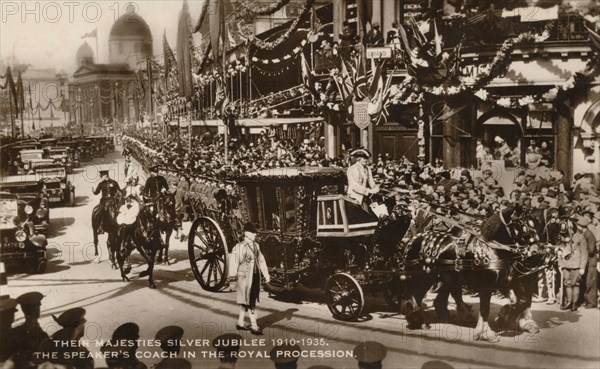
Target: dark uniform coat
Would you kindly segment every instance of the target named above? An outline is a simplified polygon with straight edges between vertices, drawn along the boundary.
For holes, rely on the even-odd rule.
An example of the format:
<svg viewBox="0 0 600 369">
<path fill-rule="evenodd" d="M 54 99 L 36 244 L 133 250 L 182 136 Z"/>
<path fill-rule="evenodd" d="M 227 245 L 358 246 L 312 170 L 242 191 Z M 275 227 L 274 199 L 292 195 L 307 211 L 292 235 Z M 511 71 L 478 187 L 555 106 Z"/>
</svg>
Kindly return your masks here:
<svg viewBox="0 0 600 369">
<path fill-rule="evenodd" d="M 97 186 L 93 191 L 94 195 L 98 195 L 101 191 L 102 195 L 101 201 L 104 201 L 109 198 L 114 198 L 121 190 L 119 184 L 114 180 L 109 178 L 100 182 Z"/>
<path fill-rule="evenodd" d="M 13 328 L 11 334 L 14 340 L 14 344 L 18 353 L 30 359 L 35 351 L 36 352 L 41 342 L 49 337 L 36 321 L 36 325 L 24 323 Z"/>
<path fill-rule="evenodd" d="M 144 188 L 146 197 L 154 198 L 160 194 L 163 189 L 169 192 L 169 186 L 166 180 L 163 176 L 155 175 L 157 176 L 150 176 L 146 181 Z"/>
</svg>

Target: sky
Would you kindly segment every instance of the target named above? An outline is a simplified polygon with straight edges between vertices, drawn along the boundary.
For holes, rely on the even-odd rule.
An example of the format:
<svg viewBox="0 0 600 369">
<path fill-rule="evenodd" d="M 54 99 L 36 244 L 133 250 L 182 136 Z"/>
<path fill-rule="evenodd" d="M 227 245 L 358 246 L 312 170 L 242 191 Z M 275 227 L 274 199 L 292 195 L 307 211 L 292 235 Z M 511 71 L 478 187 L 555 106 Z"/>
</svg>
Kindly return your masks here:
<svg viewBox="0 0 600 369">
<path fill-rule="evenodd" d="M 155 55 L 162 54 L 162 36 L 165 29 L 169 43 L 173 49 L 176 43 L 178 17 L 184 0 L 159 0 L 123 1 L 105 0 L 87 1 L 69 0 L 61 1 L 43 0 L 0 0 L 0 58 L 7 61 L 14 54 L 18 62 L 31 64 L 31 68 L 55 68 L 57 72 L 63 70 L 72 75 L 76 67 L 75 56 L 78 49 L 84 41 L 81 37 L 97 28 L 98 39 L 99 59 L 94 61 L 101 63 L 108 63 L 108 37 L 113 23 L 119 16 L 124 14 L 128 4 L 133 3 L 139 15 L 145 19 L 151 29 L 153 40 L 153 50 Z M 202 0 L 187 0 L 194 25 L 202 8 Z M 97 43 L 93 37 L 86 39 L 95 52 Z"/>
</svg>

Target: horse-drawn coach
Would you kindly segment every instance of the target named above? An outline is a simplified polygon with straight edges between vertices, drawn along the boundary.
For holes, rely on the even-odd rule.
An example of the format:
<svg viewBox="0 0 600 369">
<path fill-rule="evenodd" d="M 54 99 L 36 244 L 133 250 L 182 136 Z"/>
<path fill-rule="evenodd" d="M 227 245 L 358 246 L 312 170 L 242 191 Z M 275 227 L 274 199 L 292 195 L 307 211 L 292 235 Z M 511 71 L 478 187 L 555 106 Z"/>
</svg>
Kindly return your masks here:
<svg viewBox="0 0 600 369">
<path fill-rule="evenodd" d="M 476 335 L 477 339 L 496 341 L 496 336 L 488 327 L 489 303 L 494 290 L 513 291 L 517 301 L 507 307 L 503 322 L 507 324 L 519 324 L 521 329 L 536 331 L 537 326 L 528 312 L 537 280 L 536 273 L 549 265 L 554 251 L 545 245 L 544 225 L 519 211 L 518 206 L 512 206 L 486 220 L 480 218 L 476 226 L 456 219 L 456 209 L 437 207 L 419 207 L 427 200 L 416 198 L 412 203 L 407 193 L 380 201 L 374 211 L 368 211 L 344 194 L 345 174 L 341 168 L 280 168 L 239 176 L 233 183 L 239 196 L 239 201 L 230 201 L 223 188 L 213 193 L 212 206 L 197 201 L 195 209 L 196 218 L 190 230 L 188 252 L 192 270 L 201 287 L 212 292 L 226 288 L 228 281 L 228 253 L 242 237 L 242 223 L 253 222 L 259 228 L 257 239 L 266 260 L 271 278 L 266 288 L 273 296 L 292 290 L 299 284 L 312 288 L 323 288 L 327 305 L 334 318 L 349 321 L 362 317 L 366 293 L 380 293 L 390 305 L 396 308 L 407 305 L 413 313 L 419 313 L 423 297 L 434 283 L 440 283 L 440 290 L 433 307 L 442 318 L 449 318 L 447 308 L 448 296 L 452 294 L 462 319 L 469 307 L 462 302 L 461 289 L 465 285 L 480 293 L 481 310 Z M 431 219 L 428 226 L 418 230 L 410 220 L 420 212 L 422 217 Z M 482 221 L 498 226 L 483 238 L 479 228 Z M 406 236 L 410 225 L 412 235 Z"/>
</svg>

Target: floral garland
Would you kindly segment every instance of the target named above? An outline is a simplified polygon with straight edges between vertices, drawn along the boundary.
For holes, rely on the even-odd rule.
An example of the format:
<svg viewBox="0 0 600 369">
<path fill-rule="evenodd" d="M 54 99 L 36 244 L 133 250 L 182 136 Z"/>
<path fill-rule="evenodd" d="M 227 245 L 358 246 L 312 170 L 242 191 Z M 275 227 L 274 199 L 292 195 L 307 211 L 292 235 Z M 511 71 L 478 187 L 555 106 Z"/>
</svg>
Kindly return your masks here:
<svg viewBox="0 0 600 369">
<path fill-rule="evenodd" d="M 489 64 L 482 68 L 477 76 L 464 78 L 459 84 L 449 85 L 429 86 L 421 85 L 420 88 L 425 93 L 441 97 L 453 97 L 468 90 L 477 90 L 482 88 L 499 75 L 510 64 L 510 57 L 517 44 L 525 42 L 543 42 L 549 37 L 553 25 L 549 22 L 541 34 L 534 34 L 530 32 L 523 33 L 513 38 L 505 40 L 503 44 L 497 52 L 495 57 Z M 414 81 L 408 80 L 406 85 L 402 84 L 391 100 L 394 104 L 407 104 L 420 102 L 424 98 L 414 92 Z"/>
<path fill-rule="evenodd" d="M 566 100 L 571 92 L 583 87 L 593 78 L 600 75 L 600 66 L 591 58 L 585 67 L 584 71 L 576 73 L 561 85 L 554 86 L 544 93 L 533 95 L 529 95 L 518 98 L 501 97 L 497 95 L 492 95 L 486 90 L 482 88 L 474 92 L 474 96 L 482 101 L 486 101 L 505 108 L 522 108 L 532 103 L 539 103 L 544 102 L 551 103 Z"/>
<path fill-rule="evenodd" d="M 265 16 L 270 15 L 276 12 L 281 9 L 288 4 L 291 0 L 281 0 L 268 6 L 262 7 L 257 7 L 256 0 L 246 0 L 238 4 L 238 9 L 236 16 L 243 19 L 253 19 L 257 16 Z"/>
<path fill-rule="evenodd" d="M 301 20 L 309 13 L 315 0 L 307 0 L 303 9 L 299 16 L 293 21 L 290 27 L 283 35 L 279 36 L 276 40 L 272 41 L 264 41 L 259 39 L 255 37 L 250 37 L 249 41 L 256 47 L 261 50 L 267 50 L 271 51 L 289 39 L 293 33 L 297 31 Z"/>
</svg>

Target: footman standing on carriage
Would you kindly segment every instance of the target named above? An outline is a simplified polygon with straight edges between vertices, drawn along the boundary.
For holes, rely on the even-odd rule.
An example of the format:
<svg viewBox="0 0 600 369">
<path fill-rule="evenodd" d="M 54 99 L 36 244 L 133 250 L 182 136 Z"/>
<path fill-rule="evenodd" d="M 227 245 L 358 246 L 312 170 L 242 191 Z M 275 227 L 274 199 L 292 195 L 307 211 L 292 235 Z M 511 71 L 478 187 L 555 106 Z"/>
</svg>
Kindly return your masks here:
<svg viewBox="0 0 600 369">
<path fill-rule="evenodd" d="M 101 179 L 97 186 L 93 191 L 94 195 L 98 195 L 101 191 L 102 195 L 99 204 L 99 210 L 101 222 L 98 230 L 98 234 L 103 234 L 104 232 L 103 227 L 104 213 L 109 210 L 106 208 L 109 206 L 111 201 L 114 200 L 121 191 L 119 184 L 114 180 L 109 177 L 109 170 L 100 170 L 99 172 Z"/>
<path fill-rule="evenodd" d="M 368 196 L 379 193 L 379 187 L 374 181 L 371 169 L 367 166 L 368 160 L 371 156 L 370 152 L 365 149 L 358 149 L 353 151 L 350 155 L 355 158 L 356 162 L 348 168 L 346 175 L 348 180 L 348 196 L 360 203 L 365 211 L 369 212 L 370 198 Z"/>
<path fill-rule="evenodd" d="M 244 240 L 234 246 L 231 253 L 232 257 L 231 269 L 229 274 L 233 279 L 237 278 L 237 303 L 240 304 L 239 317 L 236 327 L 239 330 L 248 330 L 245 324 L 245 316 L 247 312 L 251 323 L 249 331 L 255 335 L 260 335 L 263 333 L 257 323 L 256 307 L 256 303 L 259 299 L 261 274 L 265 279 L 266 283 L 269 283 L 270 277 L 265 259 L 260 249 L 259 245 L 255 241 L 257 229 L 255 225 L 249 222 L 244 225 Z"/>
</svg>

